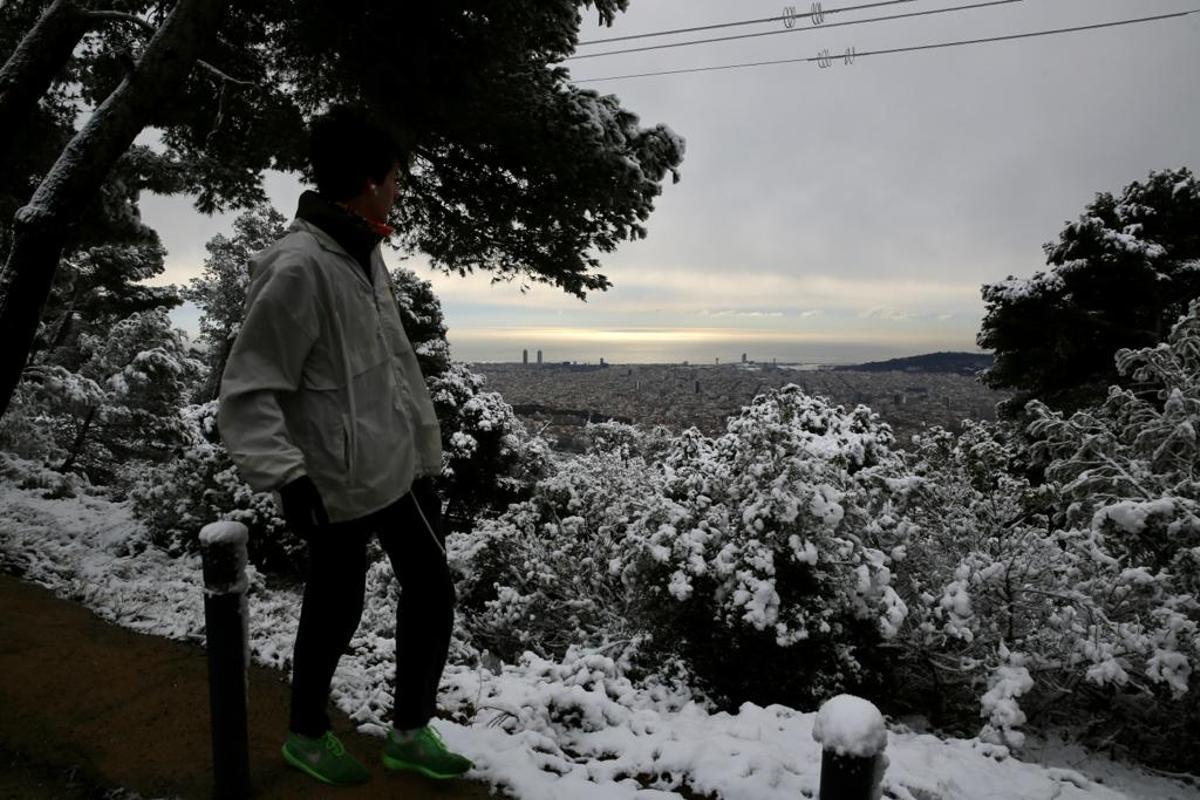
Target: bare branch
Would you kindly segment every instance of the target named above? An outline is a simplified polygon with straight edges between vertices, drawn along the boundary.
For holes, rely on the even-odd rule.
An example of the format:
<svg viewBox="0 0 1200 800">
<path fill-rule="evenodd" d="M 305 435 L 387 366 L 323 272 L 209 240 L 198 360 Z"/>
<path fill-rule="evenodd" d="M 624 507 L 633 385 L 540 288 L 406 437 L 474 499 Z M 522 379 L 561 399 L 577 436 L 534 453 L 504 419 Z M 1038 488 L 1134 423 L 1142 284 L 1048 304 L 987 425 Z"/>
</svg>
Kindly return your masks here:
<svg viewBox="0 0 1200 800">
<path fill-rule="evenodd" d="M 201 60 L 197 60 L 197 66 L 203 68 L 222 80 L 228 83 L 232 83 L 244 86 L 252 87 L 256 86 L 255 82 L 234 78 L 208 62 Z"/>
</svg>

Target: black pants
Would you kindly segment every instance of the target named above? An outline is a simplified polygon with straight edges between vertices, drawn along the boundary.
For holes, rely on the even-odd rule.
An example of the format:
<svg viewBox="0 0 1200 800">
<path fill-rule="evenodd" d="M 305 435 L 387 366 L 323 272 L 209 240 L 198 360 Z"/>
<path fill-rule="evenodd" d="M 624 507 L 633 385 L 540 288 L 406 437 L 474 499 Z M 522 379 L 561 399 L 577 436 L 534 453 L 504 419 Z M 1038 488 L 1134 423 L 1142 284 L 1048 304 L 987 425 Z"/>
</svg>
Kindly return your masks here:
<svg viewBox="0 0 1200 800">
<path fill-rule="evenodd" d="M 428 531 L 416 504 L 444 547 L 440 502 L 428 478 L 415 482 L 412 491 L 391 505 L 364 518 L 321 528 L 309 540 L 309 567 L 293 658 L 290 731 L 315 738 L 331 728 L 327 705 L 332 676 L 361 619 L 364 597 L 368 538 L 375 533 L 390 560 L 401 588 L 397 612 L 393 725 L 401 730 L 422 727 L 435 715 L 437 690 L 447 657 L 453 622 L 454 590 L 444 554 Z"/>
</svg>

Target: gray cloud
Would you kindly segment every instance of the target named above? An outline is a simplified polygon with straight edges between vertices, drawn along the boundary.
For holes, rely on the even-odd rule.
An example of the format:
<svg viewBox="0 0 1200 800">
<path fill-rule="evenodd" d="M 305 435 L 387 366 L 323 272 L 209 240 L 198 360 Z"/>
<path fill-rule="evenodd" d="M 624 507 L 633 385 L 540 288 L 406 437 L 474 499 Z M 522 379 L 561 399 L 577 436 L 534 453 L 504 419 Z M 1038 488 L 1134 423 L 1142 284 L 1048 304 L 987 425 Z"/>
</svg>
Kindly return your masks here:
<svg viewBox="0 0 1200 800">
<path fill-rule="evenodd" d="M 572 326 L 581 329 L 634 328 L 640 316 L 654 314 L 654 325 L 709 325 L 772 330 L 781 338 L 818 333 L 857 343 L 875 337 L 882 351 L 909 335 L 914 346 L 970 347 L 980 314 L 979 285 L 1013 275 L 1027 275 L 1044 266 L 1041 248 L 1100 191 L 1115 191 L 1157 169 L 1200 165 L 1200 17 L 1070 35 L 871 58 L 822 70 L 808 63 L 596 84 L 592 88 L 617 95 L 648 124 L 665 122 L 688 140 L 682 183 L 665 187 L 647 237 L 601 259 L 615 288 L 582 304 L 543 288 L 522 295 L 512 286 L 489 286 L 486 278 L 434 277 L 450 327 L 483 341 L 487 331 L 514 325 Z M 866 50 L 1029 31 L 1187 9 L 1185 0 L 1137 3 L 1126 0 L 1033 0 L 992 9 L 890 23 L 819 30 L 715 45 L 569 62 L 576 77 L 815 55 L 820 48 Z M 763 16 L 777 10 L 713 0 L 636 0 L 612 30 L 585 30 L 584 39 Z M 228 226 L 228 219 L 198 223 L 194 213 L 156 201 L 146 203 L 146 217 L 161 230 L 171 251 L 172 277 L 196 268 L 203 240 Z M 294 180 L 276 179 L 270 190 L 279 208 L 290 214 L 297 188 Z M 915 4 L 857 13 L 871 17 L 928 7 Z"/>
</svg>

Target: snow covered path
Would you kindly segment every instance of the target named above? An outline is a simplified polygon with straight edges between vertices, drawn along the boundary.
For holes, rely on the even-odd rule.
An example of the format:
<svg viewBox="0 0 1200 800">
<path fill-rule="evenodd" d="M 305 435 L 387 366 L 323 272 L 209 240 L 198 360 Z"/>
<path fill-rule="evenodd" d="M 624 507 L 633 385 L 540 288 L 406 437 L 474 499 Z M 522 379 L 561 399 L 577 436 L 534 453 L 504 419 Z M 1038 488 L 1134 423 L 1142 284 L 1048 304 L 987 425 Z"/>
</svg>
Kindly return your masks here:
<svg viewBox="0 0 1200 800">
<path fill-rule="evenodd" d="M 810 733 L 816 716 L 781 707 L 743 706 L 736 714 L 714 713 L 694 703 L 683 689 L 632 686 L 603 655 L 578 653 L 558 664 L 531 656 L 495 671 L 452 665 L 443 681 L 441 705 L 451 720 L 439 725 L 449 743 L 474 758 L 478 768 L 472 775 L 525 800 L 682 798 L 681 790 L 716 798 L 766 800 L 815 796 L 820 752 Z M 34 493 L 0 486 L 0 567 L 90 607 L 100 616 L 135 630 L 176 639 L 202 641 L 203 607 L 198 558 L 173 559 L 151 548 L 134 555 L 145 535 L 123 506 L 92 497 L 47 501 Z M 1196 800 L 1200 790 L 1109 761 L 1060 748 L 1043 753 L 1054 767 L 1023 762 L 976 740 L 949 740 L 893 729 L 888 736 L 887 796 L 901 800 L 996 800 L 1011 798 L 1075 800 Z M 368 607 L 349 656 L 345 657 L 335 679 L 335 700 L 364 733 L 382 733 L 388 701 L 387 677 L 392 657 L 390 575 L 381 563 L 368 578 Z M 259 663 L 281 668 L 289 655 L 300 603 L 295 592 L 267 590 L 260 576 L 251 575 L 252 654 Z"/>
</svg>

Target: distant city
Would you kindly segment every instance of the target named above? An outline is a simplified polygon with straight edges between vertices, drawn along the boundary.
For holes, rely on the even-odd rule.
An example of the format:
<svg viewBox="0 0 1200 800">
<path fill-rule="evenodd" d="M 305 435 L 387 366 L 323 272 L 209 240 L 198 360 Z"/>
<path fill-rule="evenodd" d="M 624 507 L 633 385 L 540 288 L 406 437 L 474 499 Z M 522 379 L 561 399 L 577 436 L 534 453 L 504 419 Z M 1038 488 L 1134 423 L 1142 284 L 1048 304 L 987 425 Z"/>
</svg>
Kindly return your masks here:
<svg viewBox="0 0 1200 800">
<path fill-rule="evenodd" d="M 529 349 L 524 349 L 522 353 L 520 363 L 524 365 L 541 365 L 552 364 L 558 366 L 612 366 L 615 362 L 610 362 L 602 355 L 594 365 L 591 361 L 565 360 L 555 362 L 546 360 L 542 349 L 536 349 L 532 363 Z M 819 368 L 833 365 L 827 364 L 790 362 L 783 362 L 783 365 L 795 367 L 802 366 L 813 368 Z M 739 364 L 755 364 L 759 362 L 749 359 L 748 353 L 742 352 Z M 675 362 L 660 362 L 666 364 L 678 364 L 682 366 L 688 366 L 692 363 L 689 359 Z M 502 365 L 509 362 L 498 361 L 494 362 L 479 361 L 474 363 Z M 768 363 L 775 366 L 781 365 L 777 358 L 772 358 Z M 720 357 L 713 357 L 712 364 L 721 365 Z M 645 364 L 656 362 L 628 362 L 632 363 Z"/>
<path fill-rule="evenodd" d="M 712 436 L 723 432 L 727 420 L 760 394 L 794 382 L 805 391 L 845 406 L 867 405 L 892 426 L 900 446 L 908 445 L 912 436 L 932 424 L 956 430 L 964 419 L 994 419 L 996 405 L 1009 394 L 988 389 L 976 377 L 991 362 L 990 355 L 973 353 L 935 353 L 889 361 L 839 367 L 815 364 L 757 363 L 746 353 L 733 363 L 688 364 L 609 364 L 603 357 L 595 363 L 572 361 L 548 362 L 542 350 L 524 350 L 520 362 L 471 364 L 471 368 L 487 378 L 486 388 L 498 391 L 528 424 L 550 435 L 562 450 L 577 450 L 584 445 L 583 427 L 588 423 L 609 420 L 648 425 L 663 425 L 676 431 L 693 426 Z"/>
<path fill-rule="evenodd" d="M 512 331 L 473 330 L 451 326 L 447 335 L 453 358 L 470 363 L 537 364 L 537 351 L 542 350 L 542 364 L 598 364 L 602 358 L 608 364 L 719 364 L 740 363 L 743 354 L 752 363 L 849 365 L 877 361 L 942 350 L 969 351 L 974 349 L 973 341 L 832 341 L 803 341 L 792 339 L 746 339 L 733 331 L 727 340 L 640 338 L 636 336 L 597 341 L 590 335 L 581 338 L 535 335 L 528 341 L 514 340 Z"/>
</svg>

